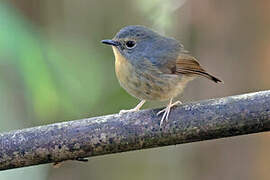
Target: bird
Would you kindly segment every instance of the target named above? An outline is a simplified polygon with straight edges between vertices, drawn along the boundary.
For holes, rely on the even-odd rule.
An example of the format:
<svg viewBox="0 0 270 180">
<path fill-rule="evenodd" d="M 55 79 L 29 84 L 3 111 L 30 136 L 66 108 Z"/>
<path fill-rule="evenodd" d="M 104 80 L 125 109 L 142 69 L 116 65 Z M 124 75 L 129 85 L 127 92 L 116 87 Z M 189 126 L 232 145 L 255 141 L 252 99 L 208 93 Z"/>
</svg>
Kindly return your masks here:
<svg viewBox="0 0 270 180">
<path fill-rule="evenodd" d="M 179 41 L 171 37 L 166 37 L 151 29 L 140 25 L 130 25 L 123 28 L 115 35 L 113 39 L 107 39 L 100 41 L 103 43 L 112 47 L 115 58 L 115 72 L 120 85 L 131 95 L 140 100 L 140 103 L 132 109 L 126 110 L 120 110 L 120 114 L 139 111 L 140 109 L 146 101 L 169 101 L 167 107 L 158 112 L 157 115 L 163 114 L 160 123 L 160 127 L 162 126 L 164 121 L 168 121 L 171 108 L 182 103 L 178 101 L 173 102 L 173 99 L 182 93 L 187 83 L 198 77 L 204 77 L 216 83 L 221 83 L 221 80 L 207 72 L 200 64 L 196 58 L 189 53 Z"/>
</svg>

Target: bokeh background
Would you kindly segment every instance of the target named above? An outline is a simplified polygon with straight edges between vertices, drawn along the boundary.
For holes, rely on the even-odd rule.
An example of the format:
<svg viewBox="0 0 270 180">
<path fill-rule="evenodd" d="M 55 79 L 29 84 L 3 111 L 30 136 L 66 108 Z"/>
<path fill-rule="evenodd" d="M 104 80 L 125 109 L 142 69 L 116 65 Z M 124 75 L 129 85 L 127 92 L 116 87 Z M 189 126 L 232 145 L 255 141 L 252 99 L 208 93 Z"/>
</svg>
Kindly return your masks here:
<svg viewBox="0 0 270 180">
<path fill-rule="evenodd" d="M 113 113 L 117 113 L 121 109 L 133 108 L 138 101 L 126 93 L 119 85 L 114 73 L 114 59 L 111 48 L 100 43 L 102 39 L 112 38 L 119 29 L 127 25 L 140 24 L 153 28 L 161 33 L 174 37 L 183 43 L 192 54 L 197 57 L 205 68 L 225 81 L 225 85 L 218 85 L 201 78 L 190 83 L 180 98 L 185 102 L 225 96 L 270 89 L 270 79 L 269 75 L 270 61 L 270 0 L 166 0 L 76 0 L 0 0 L 0 132 L 46 124 Z M 270 161 L 270 132 L 261 134 L 237 137 L 124 153 L 90 158 L 89 163 L 73 162 L 66 162 L 60 168 L 55 169 L 50 165 L 43 165 L 0 172 L 0 180 L 39 180 L 108 179 L 115 180 L 160 179 L 211 180 L 218 179 L 222 180 L 235 179 L 240 180 L 269 179 Z M 151 102 L 146 104 L 144 108 L 161 107 L 162 103 Z"/>
</svg>

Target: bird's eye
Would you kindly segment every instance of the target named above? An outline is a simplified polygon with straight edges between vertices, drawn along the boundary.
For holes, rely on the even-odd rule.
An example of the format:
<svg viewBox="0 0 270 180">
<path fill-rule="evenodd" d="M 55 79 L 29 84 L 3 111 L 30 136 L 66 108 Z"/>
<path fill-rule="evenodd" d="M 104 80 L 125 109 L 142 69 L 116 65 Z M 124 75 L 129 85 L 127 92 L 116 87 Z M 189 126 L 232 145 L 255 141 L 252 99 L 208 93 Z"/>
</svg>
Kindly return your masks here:
<svg viewBox="0 0 270 180">
<path fill-rule="evenodd" d="M 133 41 L 130 40 L 125 43 L 127 44 L 125 44 L 128 49 L 131 49 L 135 47 L 136 43 L 137 42 Z"/>
</svg>

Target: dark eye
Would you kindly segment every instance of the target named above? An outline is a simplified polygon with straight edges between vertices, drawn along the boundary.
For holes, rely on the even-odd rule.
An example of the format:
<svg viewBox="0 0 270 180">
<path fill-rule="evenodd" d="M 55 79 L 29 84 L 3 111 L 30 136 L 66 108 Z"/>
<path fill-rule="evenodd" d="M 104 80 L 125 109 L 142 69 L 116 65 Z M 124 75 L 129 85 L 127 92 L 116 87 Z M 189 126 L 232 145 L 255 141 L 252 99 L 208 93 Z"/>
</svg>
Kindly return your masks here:
<svg viewBox="0 0 270 180">
<path fill-rule="evenodd" d="M 131 49 L 135 47 L 136 43 L 137 42 L 133 41 L 130 40 L 126 42 L 126 47 L 129 49 Z"/>
</svg>

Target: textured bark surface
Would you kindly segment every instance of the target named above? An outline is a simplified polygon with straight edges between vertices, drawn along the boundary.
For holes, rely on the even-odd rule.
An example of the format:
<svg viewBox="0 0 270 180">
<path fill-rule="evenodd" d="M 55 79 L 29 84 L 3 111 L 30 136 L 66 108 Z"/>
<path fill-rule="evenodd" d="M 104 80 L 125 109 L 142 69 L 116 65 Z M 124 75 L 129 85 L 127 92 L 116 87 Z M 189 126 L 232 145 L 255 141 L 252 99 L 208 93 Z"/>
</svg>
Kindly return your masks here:
<svg viewBox="0 0 270 180">
<path fill-rule="evenodd" d="M 172 110 L 168 121 L 164 124 L 163 129 L 160 129 L 159 124 L 161 117 L 155 116 L 159 109 L 151 110 L 145 110 L 134 113 L 128 113 L 121 116 L 117 114 L 78 120 L 48 125 L 36 127 L 0 134 L 0 170 L 8 169 L 53 162 L 59 162 L 70 159 L 73 160 L 79 158 L 127 151 L 150 148 L 213 139 L 231 136 L 261 132 L 270 130 L 270 91 L 259 92 L 203 101 L 180 105 Z"/>
</svg>

